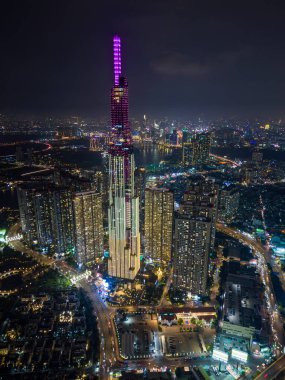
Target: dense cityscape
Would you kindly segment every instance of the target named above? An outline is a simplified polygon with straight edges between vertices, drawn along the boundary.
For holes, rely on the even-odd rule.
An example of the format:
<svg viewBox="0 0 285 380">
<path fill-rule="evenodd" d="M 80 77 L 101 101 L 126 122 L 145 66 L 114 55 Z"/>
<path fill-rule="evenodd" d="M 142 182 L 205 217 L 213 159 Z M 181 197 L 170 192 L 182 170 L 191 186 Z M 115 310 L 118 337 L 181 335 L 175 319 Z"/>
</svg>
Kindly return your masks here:
<svg viewBox="0 0 285 380">
<path fill-rule="evenodd" d="M 85 117 L 75 113 L 65 116 L 20 116 L 16 113 L 0 112 L 0 379 L 181 379 L 185 380 L 246 379 L 285 379 L 285 119 L 278 117 L 214 117 L 198 116 L 186 118 L 143 114 L 134 117 L 131 109 L 132 99 L 129 95 L 125 64 L 128 60 L 128 44 L 120 34 L 113 34 L 109 41 L 113 67 L 109 114 L 102 117 Z"/>
</svg>

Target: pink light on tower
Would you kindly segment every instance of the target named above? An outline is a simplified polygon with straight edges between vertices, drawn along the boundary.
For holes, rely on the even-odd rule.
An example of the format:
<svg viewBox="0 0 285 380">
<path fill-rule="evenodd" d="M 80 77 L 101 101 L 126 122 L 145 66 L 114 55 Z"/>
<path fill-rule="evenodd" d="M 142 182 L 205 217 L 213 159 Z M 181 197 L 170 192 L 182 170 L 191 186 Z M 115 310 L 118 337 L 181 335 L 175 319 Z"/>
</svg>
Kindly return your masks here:
<svg viewBox="0 0 285 380">
<path fill-rule="evenodd" d="M 113 48 L 114 66 L 114 82 L 115 86 L 119 85 L 119 78 L 121 74 L 121 41 L 119 36 L 115 35 L 113 39 Z"/>
</svg>

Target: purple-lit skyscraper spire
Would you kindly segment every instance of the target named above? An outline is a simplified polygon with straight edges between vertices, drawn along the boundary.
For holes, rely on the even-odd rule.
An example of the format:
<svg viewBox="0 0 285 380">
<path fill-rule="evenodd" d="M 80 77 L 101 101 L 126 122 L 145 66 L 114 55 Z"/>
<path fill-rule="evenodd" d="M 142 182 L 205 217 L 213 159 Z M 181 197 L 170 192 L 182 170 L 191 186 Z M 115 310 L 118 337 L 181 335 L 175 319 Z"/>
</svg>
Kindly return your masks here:
<svg viewBox="0 0 285 380">
<path fill-rule="evenodd" d="M 128 117 L 128 85 L 126 80 L 121 74 L 121 42 L 119 36 L 114 36 L 113 41 L 114 63 L 114 85 L 111 91 L 111 117 L 112 139 L 109 149 L 109 205 L 108 214 L 109 236 L 109 247 L 110 255 L 108 263 L 108 275 L 127 280 L 133 280 L 135 277 L 140 267 L 140 243 L 139 220 L 139 198 L 135 197 L 134 186 L 134 170 L 135 166 L 131 135 Z"/>
<path fill-rule="evenodd" d="M 119 85 L 119 78 L 121 75 L 121 41 L 119 36 L 115 35 L 113 39 L 113 49 L 114 67 L 114 82 L 115 86 Z"/>
</svg>

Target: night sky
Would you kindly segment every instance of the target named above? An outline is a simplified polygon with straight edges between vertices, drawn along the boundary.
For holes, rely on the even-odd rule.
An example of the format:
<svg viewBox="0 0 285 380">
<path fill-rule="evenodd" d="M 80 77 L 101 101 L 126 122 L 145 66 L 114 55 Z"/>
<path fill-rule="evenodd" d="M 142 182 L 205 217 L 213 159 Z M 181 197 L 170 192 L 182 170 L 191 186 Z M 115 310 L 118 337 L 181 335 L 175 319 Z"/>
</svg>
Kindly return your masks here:
<svg viewBox="0 0 285 380">
<path fill-rule="evenodd" d="M 285 1 L 266 1 L 166 0 L 139 1 L 133 0 L 76 0 L 54 0 L 20 1 L 7 0 L 1 2 L 0 17 L 0 111 L 29 115 L 75 114 L 94 117 L 109 116 L 109 93 L 112 82 L 112 36 L 115 32 L 122 37 L 123 71 L 129 80 L 130 94 L 130 114 L 134 116 L 148 115 L 157 117 L 164 115 L 183 118 L 200 115 L 211 117 L 229 116 L 234 117 L 270 116 L 275 117 L 285 116 Z"/>
</svg>

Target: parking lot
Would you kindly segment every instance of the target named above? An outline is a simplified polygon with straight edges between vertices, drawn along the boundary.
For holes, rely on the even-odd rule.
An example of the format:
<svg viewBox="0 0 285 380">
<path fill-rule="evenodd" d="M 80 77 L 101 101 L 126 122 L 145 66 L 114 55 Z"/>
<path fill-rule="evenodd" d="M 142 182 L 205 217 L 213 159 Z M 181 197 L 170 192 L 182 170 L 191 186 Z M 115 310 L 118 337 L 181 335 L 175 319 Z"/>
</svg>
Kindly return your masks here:
<svg viewBox="0 0 285 380">
<path fill-rule="evenodd" d="M 207 353 L 207 346 L 213 342 L 214 336 L 214 330 L 208 329 L 204 329 L 203 334 L 198 331 L 181 331 L 181 328 L 178 326 L 173 326 L 169 327 L 163 327 L 160 333 L 161 350 L 163 355 L 170 356 L 188 356 L 197 357 Z"/>
<path fill-rule="evenodd" d="M 118 314 L 116 320 L 119 344 L 122 356 L 127 359 L 135 359 L 160 356 L 182 356 L 199 357 L 207 354 L 207 349 L 213 342 L 215 330 L 208 328 L 191 330 L 187 331 L 179 326 L 158 326 L 157 315 L 144 313 L 126 313 Z"/>
<path fill-rule="evenodd" d="M 145 314 L 126 314 L 125 318 L 121 318 L 117 323 L 117 328 L 119 336 L 121 351 L 122 355 L 126 358 L 131 359 L 144 358 L 154 356 L 157 352 L 158 333 L 157 328 L 157 316 L 154 314 Z"/>
<path fill-rule="evenodd" d="M 162 347 L 163 353 L 167 356 L 175 356 L 195 354 L 200 355 L 202 351 L 200 347 L 198 333 L 180 333 L 175 335 L 169 334 L 165 334 L 161 336 Z"/>
</svg>

